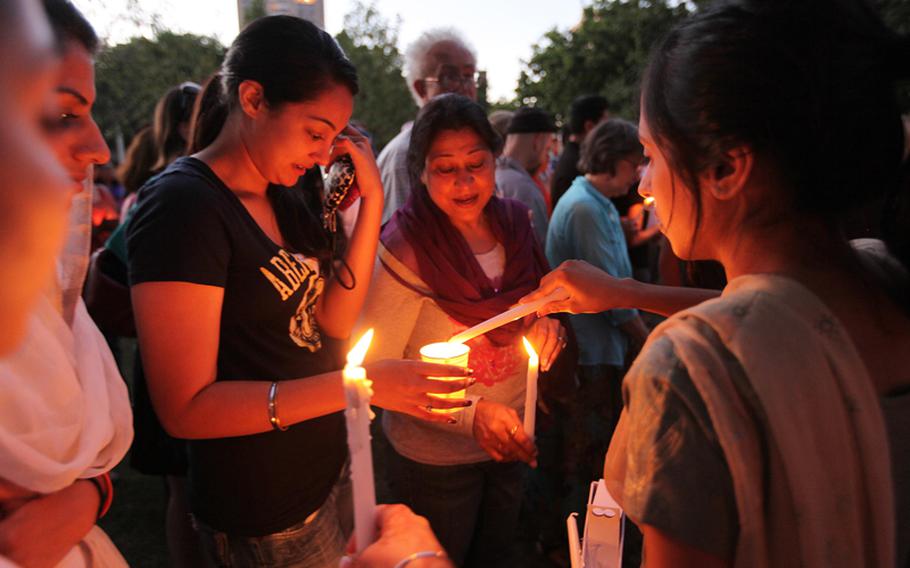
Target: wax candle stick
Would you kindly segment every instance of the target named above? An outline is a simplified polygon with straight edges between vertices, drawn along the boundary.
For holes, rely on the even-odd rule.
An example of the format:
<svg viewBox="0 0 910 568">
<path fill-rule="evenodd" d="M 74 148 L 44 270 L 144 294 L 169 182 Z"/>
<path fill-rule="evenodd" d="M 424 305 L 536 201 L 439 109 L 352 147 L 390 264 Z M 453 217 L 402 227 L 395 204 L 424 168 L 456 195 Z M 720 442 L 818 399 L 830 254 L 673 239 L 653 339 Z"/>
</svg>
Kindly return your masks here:
<svg viewBox="0 0 910 568">
<path fill-rule="evenodd" d="M 373 336 L 373 330 L 370 328 L 347 355 L 347 363 L 343 370 L 343 379 L 346 402 L 345 416 L 351 465 L 351 474 L 353 489 L 355 532 L 358 554 L 375 540 L 375 514 L 376 504 L 371 447 L 370 424 L 371 418 L 370 401 L 373 393 L 371 387 L 372 382 L 367 379 L 366 370 L 361 366 Z"/>
<path fill-rule="evenodd" d="M 539 359 L 536 352 L 526 338 L 523 337 L 522 340 L 529 357 L 526 382 L 526 392 L 524 408 L 524 415 L 523 428 L 528 437 L 533 441 L 535 436 L 537 397 L 537 388 L 539 368 Z"/>
<path fill-rule="evenodd" d="M 581 545 L 578 534 L 577 513 L 572 512 L 566 519 L 570 555 L 570 568 L 583 568 L 581 562 Z"/>
<path fill-rule="evenodd" d="M 463 343 L 516 320 L 536 312 L 538 309 L 551 302 L 567 299 L 568 295 L 563 288 L 558 288 L 547 296 L 531 303 L 519 305 L 455 335 L 448 341 L 451 343 Z"/>
</svg>

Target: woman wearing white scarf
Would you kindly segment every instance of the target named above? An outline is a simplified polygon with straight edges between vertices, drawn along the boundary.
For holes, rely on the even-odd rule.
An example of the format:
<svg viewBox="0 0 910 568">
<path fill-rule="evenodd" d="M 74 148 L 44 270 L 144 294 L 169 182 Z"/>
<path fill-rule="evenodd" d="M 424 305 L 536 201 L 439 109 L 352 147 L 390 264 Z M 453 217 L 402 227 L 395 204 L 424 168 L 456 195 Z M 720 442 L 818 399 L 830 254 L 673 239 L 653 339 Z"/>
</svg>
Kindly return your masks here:
<svg viewBox="0 0 910 568">
<path fill-rule="evenodd" d="M 91 164 L 105 162 L 110 156 L 89 113 L 94 93 L 91 29 L 69 2 L 50 0 L 44 3 L 63 49 L 63 63 L 55 83 L 60 110 L 49 123 L 46 139 L 57 154 L 57 162 L 68 171 L 73 194 L 68 235 L 57 261 L 57 276 L 41 297 L 29 320 L 25 339 L 19 348 L 0 361 L 0 508 L 0 551 L 10 560 L 27 565 L 46 564 L 68 567 L 126 565 L 114 546 L 94 523 L 99 510 L 99 493 L 94 484 L 79 482 L 108 472 L 124 457 L 132 438 L 131 418 L 127 390 L 104 339 L 88 315 L 80 296 L 88 255 L 91 203 Z"/>
</svg>

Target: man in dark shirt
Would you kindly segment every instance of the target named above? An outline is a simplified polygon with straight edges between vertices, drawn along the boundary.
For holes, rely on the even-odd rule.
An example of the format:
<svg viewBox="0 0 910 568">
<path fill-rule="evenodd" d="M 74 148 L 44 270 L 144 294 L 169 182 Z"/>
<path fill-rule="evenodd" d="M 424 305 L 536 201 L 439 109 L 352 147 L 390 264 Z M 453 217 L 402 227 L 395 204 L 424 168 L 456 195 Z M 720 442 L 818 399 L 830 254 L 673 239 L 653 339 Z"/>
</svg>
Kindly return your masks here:
<svg viewBox="0 0 910 568">
<path fill-rule="evenodd" d="M 580 151 L 580 146 L 588 132 L 603 120 L 609 118 L 608 107 L 608 102 L 605 97 L 598 95 L 583 95 L 575 99 L 570 106 L 569 115 L 569 138 L 557 162 L 551 184 L 551 201 L 554 208 L 561 197 L 580 173 L 577 167 Z"/>
</svg>

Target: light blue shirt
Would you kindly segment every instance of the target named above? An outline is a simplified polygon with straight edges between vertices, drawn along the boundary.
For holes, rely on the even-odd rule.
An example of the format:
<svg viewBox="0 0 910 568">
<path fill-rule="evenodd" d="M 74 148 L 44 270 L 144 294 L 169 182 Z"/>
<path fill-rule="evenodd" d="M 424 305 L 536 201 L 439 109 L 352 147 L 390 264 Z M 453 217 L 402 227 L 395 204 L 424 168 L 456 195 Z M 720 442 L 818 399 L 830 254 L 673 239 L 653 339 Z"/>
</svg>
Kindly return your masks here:
<svg viewBox="0 0 910 568">
<path fill-rule="evenodd" d="M 583 260 L 618 278 L 632 277 L 632 270 L 627 247 L 618 212 L 610 199 L 603 195 L 583 177 L 579 175 L 558 202 L 550 220 L 546 241 L 546 255 L 551 266 L 555 268 L 564 261 L 572 259 Z M 623 365 L 627 346 L 627 337 L 618 327 L 638 315 L 635 309 L 616 309 L 596 314 L 583 314 L 569 316 L 578 340 L 580 353 L 579 365 Z"/>
</svg>

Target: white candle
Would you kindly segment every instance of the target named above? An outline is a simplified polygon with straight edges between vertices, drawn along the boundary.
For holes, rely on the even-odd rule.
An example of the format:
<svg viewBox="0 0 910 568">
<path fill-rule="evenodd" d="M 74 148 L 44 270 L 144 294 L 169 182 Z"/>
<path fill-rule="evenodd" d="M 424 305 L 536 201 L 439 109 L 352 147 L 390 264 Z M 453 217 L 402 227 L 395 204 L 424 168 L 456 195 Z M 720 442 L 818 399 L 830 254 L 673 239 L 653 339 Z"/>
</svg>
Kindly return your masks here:
<svg viewBox="0 0 910 568">
<path fill-rule="evenodd" d="M 581 559 L 581 545 L 578 534 L 577 513 L 572 512 L 566 519 L 567 527 L 570 556 L 570 568 L 582 568 Z"/>
<path fill-rule="evenodd" d="M 361 366 L 373 335 L 373 330 L 370 328 L 347 355 L 347 363 L 343 370 L 343 380 L 346 402 L 345 416 L 351 465 L 351 474 L 353 489 L 355 533 L 358 554 L 375 540 L 375 514 L 376 504 L 371 447 L 370 424 L 372 417 L 370 402 L 373 392 L 371 388 L 372 382 L 367 379 L 366 370 Z"/>
<path fill-rule="evenodd" d="M 564 300 L 568 298 L 568 293 L 562 288 L 558 288 L 547 296 L 531 303 L 519 305 L 455 335 L 448 341 L 451 343 L 463 343 L 516 320 L 536 312 L 540 308 L 549 303 L 555 301 Z"/>
<path fill-rule="evenodd" d="M 527 339 L 523 336 L 522 340 L 529 357 L 526 381 L 526 392 L 524 408 L 524 419 L 523 423 L 524 431 L 532 441 L 536 438 L 534 434 L 535 428 L 537 400 L 537 389 L 539 366 L 539 359 L 537 354 Z"/>
</svg>

